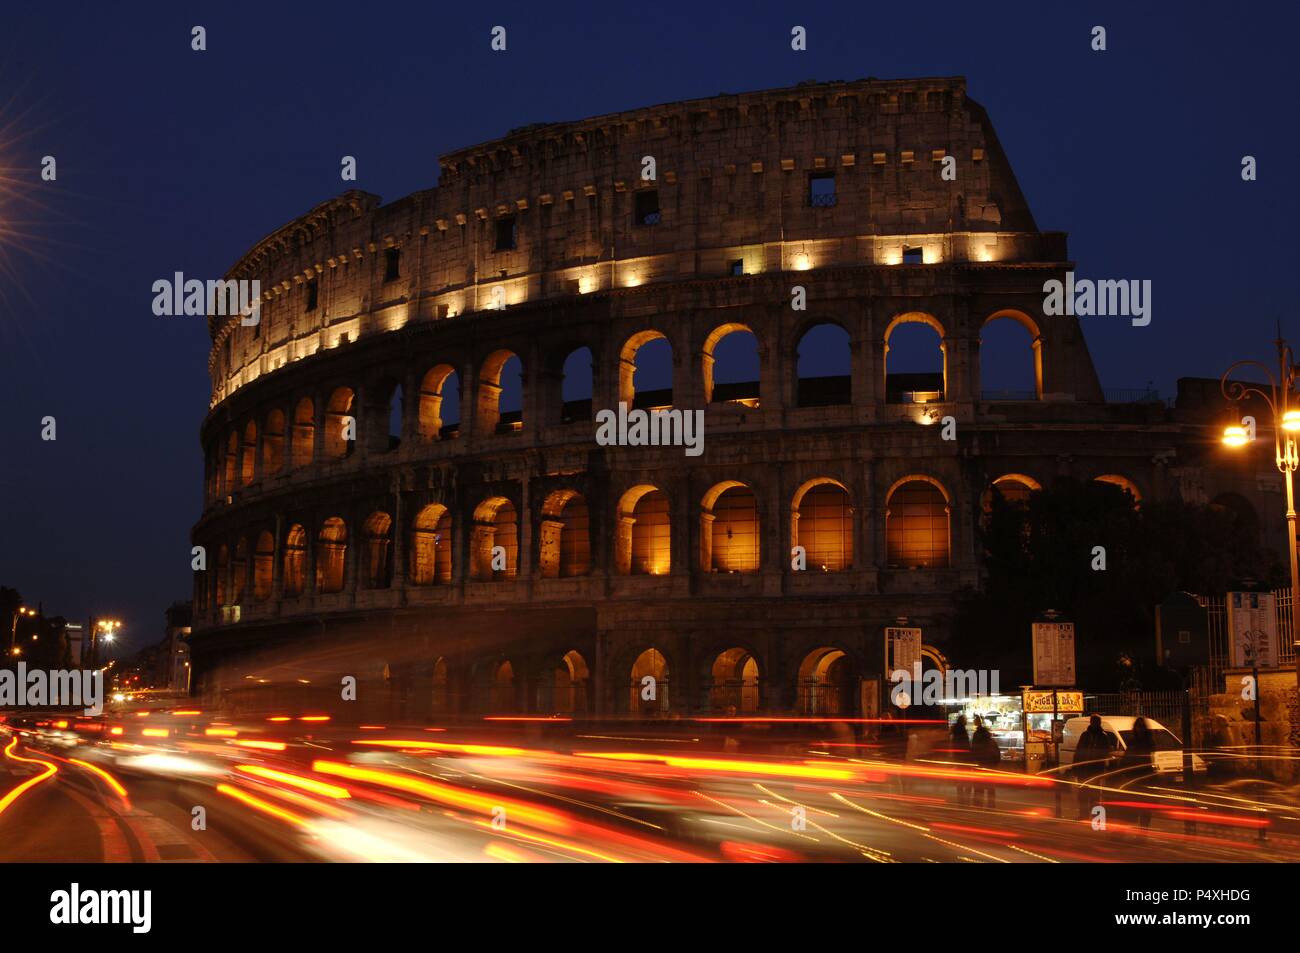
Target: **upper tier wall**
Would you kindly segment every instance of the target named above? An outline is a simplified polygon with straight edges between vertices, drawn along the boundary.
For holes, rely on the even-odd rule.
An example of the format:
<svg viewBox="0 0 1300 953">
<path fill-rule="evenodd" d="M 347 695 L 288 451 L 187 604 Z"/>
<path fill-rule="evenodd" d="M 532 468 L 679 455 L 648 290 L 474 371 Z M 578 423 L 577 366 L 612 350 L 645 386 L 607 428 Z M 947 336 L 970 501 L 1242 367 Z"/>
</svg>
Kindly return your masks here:
<svg viewBox="0 0 1300 953">
<path fill-rule="evenodd" d="M 353 190 L 325 203 L 261 241 L 233 267 L 226 277 L 261 281 L 264 301 L 260 325 L 242 328 L 236 318 L 210 318 L 212 405 L 262 374 L 326 347 L 418 320 L 448 318 L 489 307 L 644 283 L 730 273 L 738 261 L 746 274 L 850 264 L 885 265 L 901 262 L 905 245 L 921 248 L 927 263 L 955 261 L 1063 261 L 1063 237 L 1039 233 L 983 108 L 967 98 L 963 79 L 938 79 L 817 84 L 670 104 L 574 122 L 528 127 L 504 138 L 442 157 L 440 185 L 382 207 L 377 196 Z M 834 204 L 814 206 L 809 199 L 810 177 L 827 172 L 835 174 Z M 637 191 L 657 190 L 658 222 L 637 223 Z M 498 250 L 498 222 L 514 217 L 514 247 Z M 956 180 L 941 177 L 943 155 L 956 159 Z M 655 160 L 655 180 L 641 178 L 647 155 Z"/>
</svg>

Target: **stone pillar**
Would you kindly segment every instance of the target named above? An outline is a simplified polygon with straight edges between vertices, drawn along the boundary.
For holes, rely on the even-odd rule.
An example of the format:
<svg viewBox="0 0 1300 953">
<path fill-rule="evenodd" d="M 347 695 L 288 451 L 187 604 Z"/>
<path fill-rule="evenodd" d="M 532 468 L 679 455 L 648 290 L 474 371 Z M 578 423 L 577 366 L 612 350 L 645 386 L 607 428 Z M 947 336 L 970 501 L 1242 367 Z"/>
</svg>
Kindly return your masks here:
<svg viewBox="0 0 1300 953">
<path fill-rule="evenodd" d="M 277 606 L 284 596 L 284 584 L 283 571 L 285 544 L 284 518 L 282 513 L 276 513 L 275 520 L 272 575 L 273 581 L 271 599 Z"/>
<path fill-rule="evenodd" d="M 391 491 L 394 499 L 394 508 L 392 528 L 392 559 L 391 588 L 401 591 L 405 591 L 407 576 L 406 547 L 405 543 L 407 536 L 405 525 L 401 480 L 401 474 L 394 475 Z"/>
<path fill-rule="evenodd" d="M 538 555 L 538 578 L 558 578 L 561 554 L 561 538 L 564 524 L 562 520 L 544 517 L 539 524 Z"/>
</svg>

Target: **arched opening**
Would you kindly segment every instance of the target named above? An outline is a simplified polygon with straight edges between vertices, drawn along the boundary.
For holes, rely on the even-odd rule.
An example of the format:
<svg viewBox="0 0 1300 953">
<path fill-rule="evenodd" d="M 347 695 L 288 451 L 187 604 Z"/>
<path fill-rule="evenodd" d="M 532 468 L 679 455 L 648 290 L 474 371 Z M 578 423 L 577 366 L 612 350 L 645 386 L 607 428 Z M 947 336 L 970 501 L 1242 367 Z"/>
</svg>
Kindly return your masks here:
<svg viewBox="0 0 1300 953">
<path fill-rule="evenodd" d="M 241 485 L 246 486 L 252 482 L 256 474 L 257 448 L 257 426 L 255 422 L 250 420 L 245 427 L 244 431 L 241 460 Z"/>
<path fill-rule="evenodd" d="M 239 436 L 237 432 L 231 432 L 226 443 L 221 491 L 223 495 L 233 492 L 237 485 L 238 472 Z"/>
<path fill-rule="evenodd" d="M 620 354 L 619 375 L 619 401 L 632 407 L 643 409 L 667 409 L 673 406 L 673 357 L 671 345 L 662 333 L 654 330 L 646 330 L 634 335 L 625 343 Z"/>
<path fill-rule="evenodd" d="M 507 660 L 501 662 L 497 665 L 493 674 L 492 691 L 493 689 L 492 706 L 494 711 L 502 713 L 514 712 L 515 706 L 514 674 L 512 664 Z"/>
<path fill-rule="evenodd" d="M 552 493 L 544 503 L 540 528 L 540 570 L 543 578 L 565 578 L 589 574 L 591 567 L 590 544 L 590 520 L 588 507 L 584 498 L 574 490 L 559 490 Z"/>
<path fill-rule="evenodd" d="M 341 518 L 331 517 L 323 523 L 319 538 L 319 543 L 316 555 L 316 588 L 319 593 L 327 594 L 342 592 L 344 585 L 344 572 L 347 548 L 347 526 Z"/>
<path fill-rule="evenodd" d="M 402 440 L 405 402 L 403 388 L 399 382 L 395 387 L 389 401 L 388 426 L 388 450 L 394 450 L 399 448 Z"/>
<path fill-rule="evenodd" d="M 284 594 L 286 598 L 297 598 L 302 595 L 305 587 L 306 547 L 306 533 L 304 527 L 299 524 L 294 524 L 288 530 L 285 541 L 283 575 Z"/>
<path fill-rule="evenodd" d="M 554 710 L 556 714 L 577 715 L 588 713 L 588 690 L 590 675 L 585 659 L 578 651 L 574 650 L 565 654 L 555 670 L 554 699 Z"/>
<path fill-rule="evenodd" d="M 851 404 L 852 399 L 852 355 L 850 337 L 845 329 L 833 323 L 822 323 L 811 326 L 800 338 L 796 348 L 796 402 L 798 407 L 816 407 Z"/>
<path fill-rule="evenodd" d="M 295 469 L 307 466 L 312 462 L 314 455 L 315 427 L 314 416 L 314 402 L 309 398 L 303 398 L 296 404 L 291 444 L 292 465 Z"/>
<path fill-rule="evenodd" d="M 798 708 L 801 715 L 830 717 L 851 715 L 856 709 L 854 694 L 855 687 L 850 661 L 842 650 L 831 647 L 822 647 L 808 654 L 800 665 L 798 676 Z"/>
<path fill-rule="evenodd" d="M 925 478 L 909 478 L 895 485 L 888 497 L 886 515 L 887 562 L 890 568 L 926 569 L 945 568 L 949 565 L 949 509 L 946 495 L 937 483 Z"/>
<path fill-rule="evenodd" d="M 422 379 L 420 387 L 417 428 L 420 437 L 427 440 L 449 439 L 456 436 L 459 431 L 459 379 L 457 373 L 450 365 L 442 364 L 430 369 Z"/>
<path fill-rule="evenodd" d="M 1031 494 L 1041 490 L 1041 485 L 1033 478 L 1020 474 L 1006 474 L 995 479 L 981 496 L 981 509 L 984 514 L 991 512 L 995 496 L 1000 498 L 1006 503 L 1017 506 L 1027 505 Z"/>
<path fill-rule="evenodd" d="M 713 712 L 729 716 L 753 714 L 759 710 L 759 670 L 757 662 L 746 649 L 736 647 L 723 652 L 716 658 L 712 667 L 712 678 L 710 692 L 710 708 Z"/>
<path fill-rule="evenodd" d="M 480 372 L 478 402 L 478 423 L 483 433 L 512 433 L 522 430 L 522 363 L 516 354 L 507 350 L 493 352 L 484 362 Z"/>
<path fill-rule="evenodd" d="M 1134 504 L 1140 503 L 1142 498 L 1137 486 L 1130 480 L 1126 477 L 1116 474 L 1104 474 L 1093 478 L 1097 482 L 1104 483 L 1116 486 L 1130 494 L 1132 496 Z"/>
<path fill-rule="evenodd" d="M 946 365 L 943 327 L 934 317 L 922 312 L 912 312 L 894 317 L 884 336 L 885 391 L 887 404 L 909 404 L 943 402 L 946 394 Z"/>
<path fill-rule="evenodd" d="M 333 392 L 327 404 L 324 451 L 327 458 L 337 460 L 344 459 L 352 455 L 356 447 L 357 427 L 354 411 L 355 395 L 351 388 L 341 387 Z"/>
<path fill-rule="evenodd" d="M 216 604 L 219 609 L 228 605 L 230 560 L 229 548 L 223 543 L 219 549 L 216 564 Z"/>
<path fill-rule="evenodd" d="M 236 546 L 235 554 L 232 565 L 232 595 L 231 604 L 236 605 L 242 604 L 248 577 L 248 546 L 246 538 L 240 538 Z"/>
<path fill-rule="evenodd" d="M 630 698 L 629 712 L 645 717 L 663 716 L 669 712 L 669 670 L 665 657 L 656 649 L 652 648 L 644 651 L 636 658 L 631 670 Z"/>
<path fill-rule="evenodd" d="M 282 410 L 276 409 L 268 413 L 262 439 L 262 464 L 264 474 L 269 476 L 280 472 L 284 464 L 285 429 L 285 416 Z"/>
<path fill-rule="evenodd" d="M 660 489 L 649 485 L 639 485 L 628 490 L 619 501 L 616 537 L 615 566 L 618 573 L 626 575 L 666 575 L 671 569 L 671 527 L 668 498 Z"/>
<path fill-rule="evenodd" d="M 433 714 L 445 714 L 451 711 L 451 701 L 449 692 L 448 664 L 446 658 L 440 657 L 434 663 L 432 674 L 432 691 L 431 706 Z"/>
<path fill-rule="evenodd" d="M 365 546 L 365 566 L 364 579 L 366 588 L 376 589 L 390 587 L 392 575 L 391 555 L 392 543 L 392 520 L 388 513 L 380 511 L 371 514 L 364 523 L 363 530 Z"/>
<path fill-rule="evenodd" d="M 453 542 L 451 512 L 441 504 L 430 504 L 421 509 L 414 522 L 412 546 L 412 584 L 420 586 L 451 583 Z"/>
<path fill-rule="evenodd" d="M 492 497 L 480 504 L 473 514 L 474 523 L 471 541 L 471 578 L 477 580 L 491 580 L 516 577 L 518 570 L 518 528 L 516 511 L 511 502 L 504 497 Z"/>
<path fill-rule="evenodd" d="M 705 341 L 702 356 L 702 370 L 706 402 L 730 403 L 752 408 L 760 407 L 760 360 L 757 338 L 748 326 L 738 323 L 727 323 L 716 328 Z"/>
<path fill-rule="evenodd" d="M 708 492 L 702 502 L 701 525 L 701 568 L 707 572 L 724 573 L 756 572 L 759 567 L 759 520 L 757 500 L 751 488 L 737 481 L 727 481 L 716 486 Z"/>
<path fill-rule="evenodd" d="M 981 330 L 979 347 L 981 400 L 990 401 L 1029 401 L 1041 397 L 1041 339 L 1036 324 L 1021 312 L 1003 311 L 990 316 Z"/>
<path fill-rule="evenodd" d="M 593 361 L 591 349 L 584 346 L 573 351 L 566 357 L 562 369 L 561 396 L 561 419 L 563 423 L 592 420 L 593 416 Z"/>
<path fill-rule="evenodd" d="M 274 536 L 268 531 L 263 531 L 258 536 L 254 553 L 253 580 L 253 600 L 259 602 L 269 599 L 272 593 L 274 561 Z"/>
<path fill-rule="evenodd" d="M 854 510 L 847 489 L 837 481 L 824 477 L 808 481 L 797 491 L 793 503 L 791 517 L 791 545 L 804 547 L 807 571 L 837 572 L 852 568 L 854 558 L 853 529 Z"/>
</svg>

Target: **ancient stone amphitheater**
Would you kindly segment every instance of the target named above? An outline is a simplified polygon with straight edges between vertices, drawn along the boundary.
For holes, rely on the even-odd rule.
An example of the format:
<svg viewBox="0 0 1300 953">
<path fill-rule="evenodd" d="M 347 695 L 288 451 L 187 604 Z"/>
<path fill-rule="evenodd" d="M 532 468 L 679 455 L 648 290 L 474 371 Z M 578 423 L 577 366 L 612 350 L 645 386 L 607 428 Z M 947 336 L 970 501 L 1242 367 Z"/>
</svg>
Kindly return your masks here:
<svg viewBox="0 0 1300 953">
<path fill-rule="evenodd" d="M 967 97 L 962 78 L 827 83 L 681 102 L 572 122 L 541 124 L 442 157 L 438 186 L 389 204 L 358 190 L 325 202 L 254 245 L 225 276 L 262 282 L 262 322 L 210 319 L 212 402 L 201 432 L 206 459 L 205 509 L 192 537 L 209 559 L 195 586 L 194 689 L 211 697 L 252 685 L 360 680 L 363 695 L 402 715 L 535 714 L 871 713 L 879 706 L 884 629 L 901 617 L 922 628 L 929 656 L 942 658 L 957 589 L 980 582 L 977 526 L 993 484 L 1010 496 L 1027 494 L 1061 474 L 1120 483 L 1140 498 L 1237 490 L 1234 503 L 1255 492 L 1254 472 L 1212 472 L 1187 456 L 1201 429 L 1158 401 L 1105 400 L 1076 318 L 1043 317 L 1043 282 L 1068 270 L 1065 234 L 1039 231 L 984 109 Z M 598 445 L 595 413 L 619 406 L 703 410 L 704 448 Z M 1020 325 L 1032 391 L 990 392 L 981 382 L 981 336 L 998 321 Z M 933 337 L 936 366 L 928 372 L 891 371 L 891 339 L 923 329 Z M 756 376 L 727 370 L 748 348 Z M 655 352 L 663 366 L 656 380 L 646 371 Z"/>
</svg>

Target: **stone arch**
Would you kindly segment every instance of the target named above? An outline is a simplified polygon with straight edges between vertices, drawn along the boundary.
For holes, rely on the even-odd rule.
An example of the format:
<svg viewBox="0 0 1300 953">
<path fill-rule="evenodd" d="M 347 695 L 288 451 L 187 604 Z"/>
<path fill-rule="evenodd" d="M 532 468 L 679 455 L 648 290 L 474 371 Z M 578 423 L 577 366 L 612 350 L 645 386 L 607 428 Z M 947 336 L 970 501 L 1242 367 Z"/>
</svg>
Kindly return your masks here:
<svg viewBox="0 0 1300 953">
<path fill-rule="evenodd" d="M 803 546 L 806 553 L 808 571 L 836 572 L 850 569 L 854 564 L 854 520 L 855 510 L 850 493 L 843 483 L 830 477 L 822 476 L 807 480 L 797 489 L 792 500 L 790 536 L 792 546 Z"/>
<path fill-rule="evenodd" d="M 283 558 L 283 584 L 285 598 L 297 598 L 303 595 L 306 582 L 305 574 L 306 568 L 306 531 L 301 524 L 292 524 L 286 534 Z"/>
<path fill-rule="evenodd" d="M 837 321 L 820 319 L 809 323 L 796 340 L 794 368 L 795 374 L 795 400 L 798 407 L 816 407 L 851 404 L 852 400 L 852 372 L 853 362 L 851 333 Z M 834 372 L 814 374 L 813 370 Z M 838 352 L 840 356 L 837 360 L 831 356 Z"/>
<path fill-rule="evenodd" d="M 709 706 L 711 712 L 728 715 L 748 715 L 756 713 L 760 708 L 760 669 L 755 657 L 748 649 L 737 646 L 728 649 L 717 655 L 711 667 Z"/>
<path fill-rule="evenodd" d="M 517 512 L 510 500 L 503 496 L 492 496 L 480 503 L 473 513 L 473 526 L 470 543 L 471 578 L 480 581 L 515 577 L 518 573 L 518 521 Z M 505 570 L 492 569 L 493 549 L 499 545 L 505 552 Z"/>
<path fill-rule="evenodd" d="M 562 423 L 569 423 L 592 420 L 593 416 L 594 376 L 594 360 L 591 348 L 585 345 L 570 350 L 560 365 L 560 418 Z"/>
<path fill-rule="evenodd" d="M 232 566 L 232 582 L 231 603 L 235 605 L 242 604 L 246 589 L 249 563 L 248 542 L 246 538 L 240 537 L 236 545 Z"/>
<path fill-rule="evenodd" d="M 636 333 L 627 339 L 620 351 L 618 393 L 620 402 L 628 404 L 630 408 L 635 407 L 647 409 L 654 407 L 669 407 L 673 405 L 672 355 L 671 343 L 665 334 L 656 330 L 648 329 Z M 658 340 L 665 341 L 669 349 L 669 367 L 670 381 L 667 389 L 638 389 L 636 379 L 638 369 L 637 355 L 645 345 Z"/>
<path fill-rule="evenodd" d="M 1217 495 L 1210 502 L 1209 506 L 1221 509 L 1232 514 L 1237 525 L 1254 540 L 1258 541 L 1260 534 L 1260 521 L 1255 507 L 1243 495 L 1233 492 L 1225 492 Z"/>
<path fill-rule="evenodd" d="M 426 440 L 439 440 L 450 436 L 459 429 L 459 378 L 454 368 L 448 364 L 439 364 L 427 371 L 422 377 L 419 390 L 417 416 L 417 435 Z M 446 403 L 446 398 L 450 398 L 453 406 L 449 408 Z"/>
<path fill-rule="evenodd" d="M 377 511 L 370 514 L 363 525 L 364 557 L 364 584 L 366 588 L 375 589 L 389 588 L 392 577 L 392 564 L 391 560 L 393 522 L 389 513 Z"/>
<path fill-rule="evenodd" d="M 319 535 L 316 557 L 316 591 L 323 594 L 339 593 L 343 591 L 348 542 L 348 532 L 346 522 L 341 517 L 331 517 L 323 521 Z"/>
<path fill-rule="evenodd" d="M 760 544 L 761 530 L 758 500 L 751 486 L 738 480 L 724 480 L 708 490 L 701 502 L 700 567 L 705 572 L 735 573 L 756 572 L 760 567 Z"/>
<path fill-rule="evenodd" d="M 228 546 L 223 543 L 218 550 L 216 562 L 216 578 L 215 593 L 216 605 L 218 609 L 230 604 L 228 599 L 229 588 L 230 555 Z"/>
<path fill-rule="evenodd" d="M 515 682 L 514 666 L 508 659 L 499 661 L 492 669 L 492 710 L 501 713 L 513 713 L 516 709 Z"/>
<path fill-rule="evenodd" d="M 761 380 L 761 364 L 758 338 L 748 325 L 738 322 L 728 322 L 716 327 L 704 341 L 701 354 L 701 367 L 705 401 L 736 404 L 756 409 L 760 404 Z M 746 379 L 750 373 L 743 365 L 749 363 L 749 355 L 741 352 L 740 343 L 743 339 L 745 352 L 752 346 L 753 380 Z M 720 345 L 724 353 L 717 353 Z"/>
<path fill-rule="evenodd" d="M 571 715 L 585 715 L 590 709 L 590 672 L 584 657 L 576 650 L 571 650 L 563 656 L 554 671 L 553 709 L 556 714 Z"/>
<path fill-rule="evenodd" d="M 1041 491 L 1042 485 L 1032 477 L 1019 473 L 1007 473 L 992 480 L 981 496 L 981 511 L 986 514 L 992 509 L 994 492 L 999 493 L 1006 502 L 1014 504 L 1025 504 L 1032 493 Z"/>
<path fill-rule="evenodd" d="M 848 654 L 836 646 L 822 646 L 807 654 L 799 666 L 797 680 L 798 710 L 800 714 L 809 716 L 840 717 L 851 716 L 857 709 L 854 665 Z"/>
<path fill-rule="evenodd" d="M 256 475 L 256 468 L 258 444 L 258 428 L 255 421 L 249 420 L 244 428 L 241 452 L 241 477 L 240 482 L 242 486 L 247 486 L 252 483 Z"/>
<path fill-rule="evenodd" d="M 225 454 L 223 462 L 223 477 L 221 491 L 224 496 L 233 492 L 237 485 L 238 474 L 239 436 L 238 431 L 231 431 L 227 439 Z"/>
<path fill-rule="evenodd" d="M 983 400 L 1024 399 L 1041 399 L 1043 392 L 1043 374 L 1042 335 L 1038 324 L 1025 312 L 1013 309 L 1001 309 L 987 316 L 981 326 L 979 344 L 979 357 L 981 396 Z M 1029 352 L 1032 387 L 1032 395 L 1027 391 L 1021 395 L 1019 387 L 1009 388 L 990 388 L 990 382 L 994 378 L 985 371 L 989 351 L 984 336 L 990 324 L 1000 320 L 1012 322 L 1022 327 L 1029 335 Z M 1005 345 L 996 349 L 1001 351 Z"/>
<path fill-rule="evenodd" d="M 892 568 L 948 568 L 951 558 L 951 510 L 948 492 L 941 482 L 927 475 L 912 475 L 896 481 L 887 494 L 885 515 L 887 564 Z"/>
<path fill-rule="evenodd" d="M 1127 492 L 1131 495 L 1135 504 L 1141 504 L 1142 496 L 1136 484 L 1127 477 L 1119 474 L 1108 473 L 1093 477 L 1093 481 L 1114 485 Z"/>
<path fill-rule="evenodd" d="M 651 647 L 646 649 L 637 656 L 631 667 L 630 677 L 629 712 L 642 717 L 658 717 L 667 715 L 670 710 L 669 691 L 669 667 L 666 657 L 656 648 Z M 654 681 L 646 682 L 647 677 Z"/>
<path fill-rule="evenodd" d="M 886 327 L 883 337 L 882 372 L 887 403 L 926 403 L 946 400 L 948 386 L 947 333 L 942 323 L 931 313 L 919 311 L 913 311 L 895 315 Z M 899 327 L 912 324 L 924 325 L 934 331 L 938 338 L 938 351 L 940 359 L 940 371 L 902 372 L 891 373 L 889 366 L 889 356 L 893 335 Z"/>
<path fill-rule="evenodd" d="M 543 504 L 539 536 L 539 568 L 543 578 L 563 578 L 586 575 L 591 571 L 590 516 L 586 500 L 574 489 L 560 489 L 550 493 Z"/>
<path fill-rule="evenodd" d="M 502 401 L 507 365 L 512 361 L 518 362 L 521 392 L 523 385 L 522 362 L 516 353 L 507 349 L 500 349 L 489 354 L 480 367 L 477 400 L 477 423 L 480 432 L 485 434 L 514 432 L 522 429 L 523 421 L 522 411 L 504 411 Z"/>
<path fill-rule="evenodd" d="M 262 465 L 263 473 L 268 476 L 277 474 L 283 469 L 284 463 L 285 435 L 285 413 L 278 408 L 270 411 L 267 415 L 262 437 Z"/>
<path fill-rule="evenodd" d="M 344 386 L 334 389 L 326 405 L 325 441 L 324 452 L 328 459 L 339 460 L 351 457 L 355 450 L 356 440 L 355 393 L 352 388 Z"/>
<path fill-rule="evenodd" d="M 666 575 L 671 570 L 671 514 L 670 503 L 666 493 L 656 486 L 648 484 L 639 484 L 627 490 L 618 502 L 615 556 L 615 571 L 624 575 Z"/>
<path fill-rule="evenodd" d="M 315 412 L 313 399 L 304 396 L 297 403 L 294 413 L 291 441 L 291 464 L 294 469 L 302 468 L 312 463 L 314 456 L 315 426 Z"/>
<path fill-rule="evenodd" d="M 254 549 L 253 582 L 253 599 L 257 602 L 267 601 L 272 596 L 275 545 L 272 533 L 264 530 L 258 535 Z"/>
<path fill-rule="evenodd" d="M 415 517 L 412 533 L 411 562 L 411 584 L 421 586 L 451 583 L 452 577 L 453 530 L 451 512 L 445 505 L 435 503 L 424 506 Z"/>
</svg>

